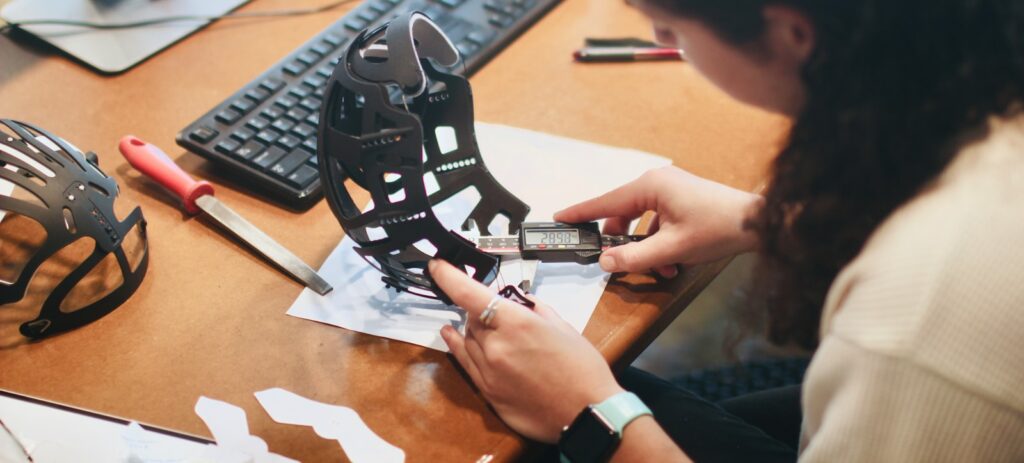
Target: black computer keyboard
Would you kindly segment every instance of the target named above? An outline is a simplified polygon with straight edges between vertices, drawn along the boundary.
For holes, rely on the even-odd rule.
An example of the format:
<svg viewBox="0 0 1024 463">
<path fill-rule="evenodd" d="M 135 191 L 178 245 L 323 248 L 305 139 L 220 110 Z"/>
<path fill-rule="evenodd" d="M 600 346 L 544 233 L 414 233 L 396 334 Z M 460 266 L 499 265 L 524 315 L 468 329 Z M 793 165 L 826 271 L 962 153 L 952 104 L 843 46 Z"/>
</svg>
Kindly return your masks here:
<svg viewBox="0 0 1024 463">
<path fill-rule="evenodd" d="M 287 207 L 300 210 L 310 207 L 323 197 L 316 166 L 317 132 L 320 107 L 325 85 L 344 47 L 362 30 L 386 22 L 403 11 L 419 11 L 425 13 L 443 29 L 462 55 L 462 62 L 452 68 L 454 72 L 472 74 L 557 4 L 561 0 L 368 0 L 355 8 L 181 131 L 176 138 L 179 145 L 226 167 L 227 173 L 240 183 Z"/>
</svg>

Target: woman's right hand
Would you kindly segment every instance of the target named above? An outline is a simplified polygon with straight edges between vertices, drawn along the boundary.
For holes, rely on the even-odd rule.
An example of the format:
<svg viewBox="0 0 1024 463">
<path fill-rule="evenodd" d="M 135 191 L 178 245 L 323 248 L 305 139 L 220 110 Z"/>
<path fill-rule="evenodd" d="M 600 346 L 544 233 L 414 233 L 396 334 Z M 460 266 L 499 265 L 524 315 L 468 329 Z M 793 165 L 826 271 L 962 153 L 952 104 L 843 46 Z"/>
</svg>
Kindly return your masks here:
<svg viewBox="0 0 1024 463">
<path fill-rule="evenodd" d="M 764 201 L 760 196 L 723 185 L 697 176 L 673 166 L 647 171 L 638 179 L 605 194 L 570 207 L 555 214 L 554 221 L 577 223 L 605 219 L 604 234 L 628 234 L 629 223 L 649 210 L 656 213 L 645 240 L 612 248 L 604 252 L 600 259 L 601 268 L 608 272 L 637 272 L 653 270 L 666 277 L 672 277 L 677 273 L 676 264 L 691 265 L 709 262 L 757 248 L 756 232 L 744 228 L 743 223 L 755 214 Z"/>
</svg>

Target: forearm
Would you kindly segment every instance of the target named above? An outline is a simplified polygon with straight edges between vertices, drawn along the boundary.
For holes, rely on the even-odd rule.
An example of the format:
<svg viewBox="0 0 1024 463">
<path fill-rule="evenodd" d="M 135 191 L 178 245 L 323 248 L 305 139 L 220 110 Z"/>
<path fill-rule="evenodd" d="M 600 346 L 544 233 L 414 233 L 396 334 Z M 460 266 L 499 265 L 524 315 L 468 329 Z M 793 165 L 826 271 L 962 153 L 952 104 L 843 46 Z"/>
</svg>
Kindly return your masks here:
<svg viewBox="0 0 1024 463">
<path fill-rule="evenodd" d="M 633 421 L 624 429 L 621 443 L 612 458 L 610 462 L 617 463 L 659 461 L 657 462 L 692 462 L 661 428 L 652 416 L 643 416 Z"/>
</svg>

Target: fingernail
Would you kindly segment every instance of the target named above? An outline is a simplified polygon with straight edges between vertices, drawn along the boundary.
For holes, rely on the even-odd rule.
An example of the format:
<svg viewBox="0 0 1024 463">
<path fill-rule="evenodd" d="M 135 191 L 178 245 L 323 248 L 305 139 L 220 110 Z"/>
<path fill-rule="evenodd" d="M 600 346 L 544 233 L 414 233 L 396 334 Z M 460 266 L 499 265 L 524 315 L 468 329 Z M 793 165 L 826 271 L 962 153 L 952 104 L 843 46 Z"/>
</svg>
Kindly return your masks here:
<svg viewBox="0 0 1024 463">
<path fill-rule="evenodd" d="M 602 269 L 607 272 L 615 272 L 617 269 L 617 262 L 614 256 L 609 254 L 605 253 L 600 258 L 599 262 Z"/>
<path fill-rule="evenodd" d="M 438 263 L 438 259 L 435 258 L 428 261 L 428 270 L 432 272 L 437 267 Z"/>
</svg>

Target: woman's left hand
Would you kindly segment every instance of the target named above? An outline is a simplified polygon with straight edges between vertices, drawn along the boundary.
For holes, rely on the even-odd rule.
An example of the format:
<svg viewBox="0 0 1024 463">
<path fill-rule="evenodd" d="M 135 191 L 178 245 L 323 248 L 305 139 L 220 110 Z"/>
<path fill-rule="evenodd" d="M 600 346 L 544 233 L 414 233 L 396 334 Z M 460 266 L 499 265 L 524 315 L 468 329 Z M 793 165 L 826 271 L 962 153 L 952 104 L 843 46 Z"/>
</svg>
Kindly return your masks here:
<svg viewBox="0 0 1024 463">
<path fill-rule="evenodd" d="M 563 427 L 569 425 L 587 405 L 600 402 L 621 391 L 605 360 L 597 350 L 549 307 L 538 301 L 533 310 L 502 297 L 489 327 L 482 324 L 480 315 L 495 295 L 493 291 L 446 262 L 434 258 L 429 265 L 430 275 L 446 294 L 467 312 L 466 336 L 462 336 L 452 326 L 445 326 L 440 333 L 456 359 L 505 423 L 520 434 L 535 440 L 552 443 L 558 440 Z"/>
</svg>

